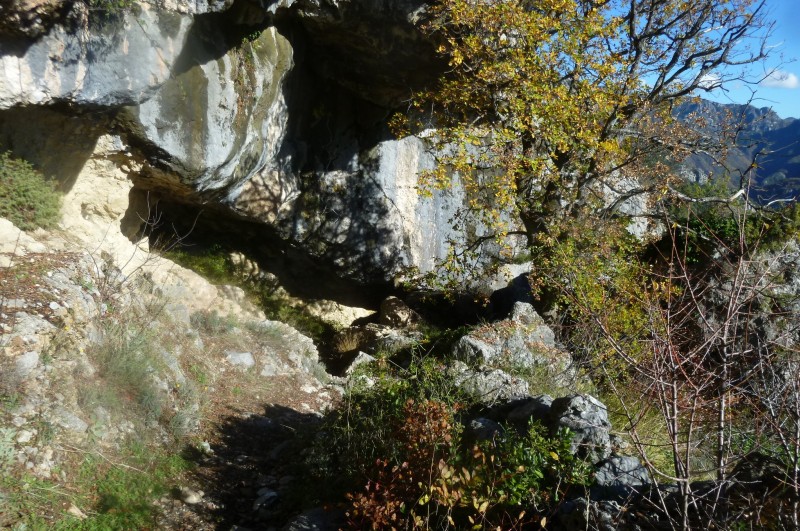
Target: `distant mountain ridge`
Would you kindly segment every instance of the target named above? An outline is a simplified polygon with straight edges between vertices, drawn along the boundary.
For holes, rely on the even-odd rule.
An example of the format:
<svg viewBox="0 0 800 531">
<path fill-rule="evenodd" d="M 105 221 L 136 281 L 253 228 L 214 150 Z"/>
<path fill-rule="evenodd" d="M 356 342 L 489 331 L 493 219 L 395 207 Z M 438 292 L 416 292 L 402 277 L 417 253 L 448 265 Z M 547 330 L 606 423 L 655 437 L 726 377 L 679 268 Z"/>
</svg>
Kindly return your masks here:
<svg viewBox="0 0 800 531">
<path fill-rule="evenodd" d="M 758 201 L 767 202 L 776 199 L 796 198 L 800 193 L 800 118 L 781 118 L 768 107 L 759 108 L 749 105 L 715 103 L 707 100 L 681 104 L 674 113 L 678 118 L 687 119 L 691 116 L 698 116 L 704 119 L 703 130 L 709 134 L 715 134 L 725 120 L 734 120 L 741 123 L 742 128 L 735 147 L 731 148 L 721 166 L 708 155 L 693 155 L 681 164 L 681 172 L 689 181 L 704 182 L 711 178 L 718 179 L 727 175 L 735 186 L 755 160 L 756 166 L 752 172 L 751 196 Z"/>
</svg>

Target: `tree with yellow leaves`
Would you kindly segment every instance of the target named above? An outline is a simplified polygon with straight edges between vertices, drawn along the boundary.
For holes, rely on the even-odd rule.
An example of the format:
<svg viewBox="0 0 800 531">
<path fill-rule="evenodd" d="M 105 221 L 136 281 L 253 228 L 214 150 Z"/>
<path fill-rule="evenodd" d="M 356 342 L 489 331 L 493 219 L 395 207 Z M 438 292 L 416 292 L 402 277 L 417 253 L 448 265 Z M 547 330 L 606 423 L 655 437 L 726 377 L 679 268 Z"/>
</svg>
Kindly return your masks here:
<svg viewBox="0 0 800 531">
<path fill-rule="evenodd" d="M 509 235 L 525 236 L 528 246 L 554 239 L 565 222 L 585 215 L 612 214 L 631 196 L 664 188 L 671 178 L 667 160 L 676 161 L 696 148 L 705 140 L 671 117 L 671 108 L 700 89 L 712 89 L 734 79 L 747 79 L 746 66 L 765 59 L 765 41 L 770 29 L 761 0 L 438 0 L 430 9 L 422 30 L 437 42 L 438 50 L 449 62 L 449 71 L 433 85 L 413 95 L 411 111 L 400 120 L 398 130 L 436 129 L 438 165 L 421 176 L 423 189 L 448 188 L 456 178 L 467 194 L 467 212 L 478 217 L 485 230 L 474 234 L 466 249 L 478 252 L 485 242 L 502 245 Z M 455 260 L 467 250 L 456 248 L 450 257 Z"/>
</svg>

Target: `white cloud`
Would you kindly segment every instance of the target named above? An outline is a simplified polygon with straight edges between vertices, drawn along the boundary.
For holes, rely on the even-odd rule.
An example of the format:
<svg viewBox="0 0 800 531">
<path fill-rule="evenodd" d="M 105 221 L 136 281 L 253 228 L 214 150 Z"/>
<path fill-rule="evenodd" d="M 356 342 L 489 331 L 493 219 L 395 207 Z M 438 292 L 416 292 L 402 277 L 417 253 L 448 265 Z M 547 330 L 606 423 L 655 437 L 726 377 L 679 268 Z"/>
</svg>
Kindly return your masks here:
<svg viewBox="0 0 800 531">
<path fill-rule="evenodd" d="M 765 87 L 793 89 L 800 87 L 800 80 L 795 74 L 779 70 L 773 70 L 766 78 L 760 82 L 760 85 Z"/>
<path fill-rule="evenodd" d="M 719 75 L 715 73 L 707 73 L 700 77 L 697 83 L 697 86 L 702 89 L 709 90 L 715 89 L 721 85 L 721 79 Z"/>
</svg>

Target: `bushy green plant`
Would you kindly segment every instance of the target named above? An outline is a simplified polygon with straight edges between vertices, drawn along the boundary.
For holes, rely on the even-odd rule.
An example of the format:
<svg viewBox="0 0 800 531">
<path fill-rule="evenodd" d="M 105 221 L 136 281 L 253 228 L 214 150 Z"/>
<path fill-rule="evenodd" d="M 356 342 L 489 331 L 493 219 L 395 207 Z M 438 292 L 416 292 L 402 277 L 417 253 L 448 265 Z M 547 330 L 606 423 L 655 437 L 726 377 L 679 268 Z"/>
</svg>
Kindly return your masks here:
<svg viewBox="0 0 800 531">
<path fill-rule="evenodd" d="M 61 196 L 56 190 L 53 182 L 46 179 L 43 175 L 24 160 L 12 157 L 10 152 L 0 154 L 0 217 L 5 217 L 22 230 L 31 230 L 38 227 L 47 228 L 53 227 L 59 219 Z"/>
<path fill-rule="evenodd" d="M 565 433 L 551 439 L 538 425 L 522 435 L 509 426 L 502 437 L 476 445 L 466 445 L 461 435 L 460 416 L 477 405 L 454 384 L 441 360 L 428 356 L 412 359 L 408 367 L 398 367 L 388 360 L 382 360 L 353 377 L 354 385 L 347 393 L 341 407 L 329 416 L 310 462 L 318 494 L 329 500 L 343 492 L 318 487 L 326 484 L 326 478 L 336 478 L 336 487 L 346 490 L 350 506 L 348 517 L 353 528 L 391 529 L 452 527 L 458 529 L 507 527 L 541 521 L 563 497 L 568 489 L 588 483 L 589 468 L 570 453 L 569 435 Z"/>
<path fill-rule="evenodd" d="M 319 438 L 309 460 L 312 475 L 318 478 L 319 485 L 327 485 L 326 478 L 337 477 L 336 485 L 330 485 L 331 496 L 337 496 L 361 484 L 364 471 L 372 468 L 378 459 L 385 459 L 393 464 L 403 462 L 404 446 L 396 437 L 396 431 L 403 421 L 405 407 L 409 400 L 416 402 L 437 401 L 454 410 L 469 406 L 469 397 L 457 388 L 444 369 L 444 364 L 431 357 L 421 359 L 414 359 L 407 368 L 400 367 L 387 360 L 366 367 L 353 377 L 353 384 L 347 389 L 342 405 L 330 414 L 321 429 L 324 436 Z"/>
<path fill-rule="evenodd" d="M 220 245 L 216 244 L 208 247 L 190 247 L 172 246 L 162 251 L 165 257 L 201 275 L 212 283 L 221 284 L 238 284 L 234 271 L 234 267 L 225 248 Z"/>
<path fill-rule="evenodd" d="M 436 504 L 438 512 L 446 512 L 449 523 L 457 528 L 517 528 L 544 523 L 569 492 L 576 489 L 581 490 L 591 482 L 591 467 L 572 453 L 570 447 L 571 437 L 569 431 L 563 431 L 551 438 L 539 424 L 532 424 L 527 433 L 522 434 L 510 427 L 491 441 L 485 441 L 472 447 L 469 452 L 456 452 L 449 461 L 438 463 L 439 478 L 430 488 L 430 501 L 423 497 L 421 501 Z"/>
<path fill-rule="evenodd" d="M 746 206 L 743 198 L 737 201 L 722 201 L 713 199 L 726 197 L 731 194 L 724 182 L 715 181 L 705 184 L 689 183 L 682 186 L 681 191 L 692 200 L 676 201 L 671 205 L 670 216 L 674 230 L 666 235 L 668 245 L 678 245 L 684 249 L 686 263 L 693 267 L 705 265 L 712 261 L 715 254 L 745 253 L 752 249 L 771 250 L 800 234 L 800 209 L 795 202 L 776 208 L 756 210 L 752 205 Z"/>
<path fill-rule="evenodd" d="M 401 421 L 392 425 L 399 454 L 395 459 L 378 458 L 368 470 L 368 481 L 365 487 L 347 495 L 352 504 L 348 516 L 352 529 L 398 529 L 406 527 L 403 522 L 409 520 L 416 525 L 414 509 L 428 493 L 426 488 L 437 475 L 438 464 L 448 457 L 457 442 L 458 428 L 455 422 L 453 409 L 445 403 L 433 400 L 415 401 L 410 399 L 403 405 Z"/>
<path fill-rule="evenodd" d="M 555 437 L 548 437 L 540 426 L 534 424 L 525 435 L 509 428 L 495 438 L 467 448 L 462 445 L 459 426 L 455 419 L 456 411 L 445 403 L 433 400 L 418 401 L 408 400 L 403 409 L 403 419 L 395 428 L 395 438 L 401 450 L 398 460 L 376 459 L 364 487 L 347 495 L 352 504 L 348 515 L 352 528 L 393 529 L 413 528 L 430 529 L 435 528 L 478 529 L 519 528 L 538 524 L 543 526 L 570 490 L 582 488 L 590 482 L 590 467 L 570 452 L 570 433 L 564 432 Z"/>
<path fill-rule="evenodd" d="M 643 357 L 649 316 L 644 301 L 658 296 L 648 287 L 650 271 L 640 258 L 643 245 L 629 234 L 624 223 L 616 220 L 597 221 L 590 231 L 582 220 L 577 220 L 571 223 L 564 223 L 557 237 L 542 239 L 539 245 L 545 258 L 533 268 L 535 294 L 561 311 L 560 335 L 579 366 L 588 370 L 597 385 L 609 377 L 625 379 L 629 376 L 626 364 L 619 361 L 616 356 L 618 347 L 623 344 L 633 358 Z"/>
</svg>

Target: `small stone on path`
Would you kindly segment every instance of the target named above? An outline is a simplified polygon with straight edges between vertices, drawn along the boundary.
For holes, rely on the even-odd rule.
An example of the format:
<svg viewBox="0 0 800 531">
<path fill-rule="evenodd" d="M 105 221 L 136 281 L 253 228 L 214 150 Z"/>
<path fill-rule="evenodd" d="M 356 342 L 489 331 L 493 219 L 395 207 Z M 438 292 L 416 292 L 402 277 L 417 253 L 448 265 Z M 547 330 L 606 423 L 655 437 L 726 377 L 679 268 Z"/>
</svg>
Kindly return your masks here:
<svg viewBox="0 0 800 531">
<path fill-rule="evenodd" d="M 185 503 L 191 505 L 199 503 L 202 501 L 204 493 L 203 491 L 196 491 L 190 488 L 186 487 L 180 487 L 178 493 L 179 491 L 179 498 Z"/>
</svg>

